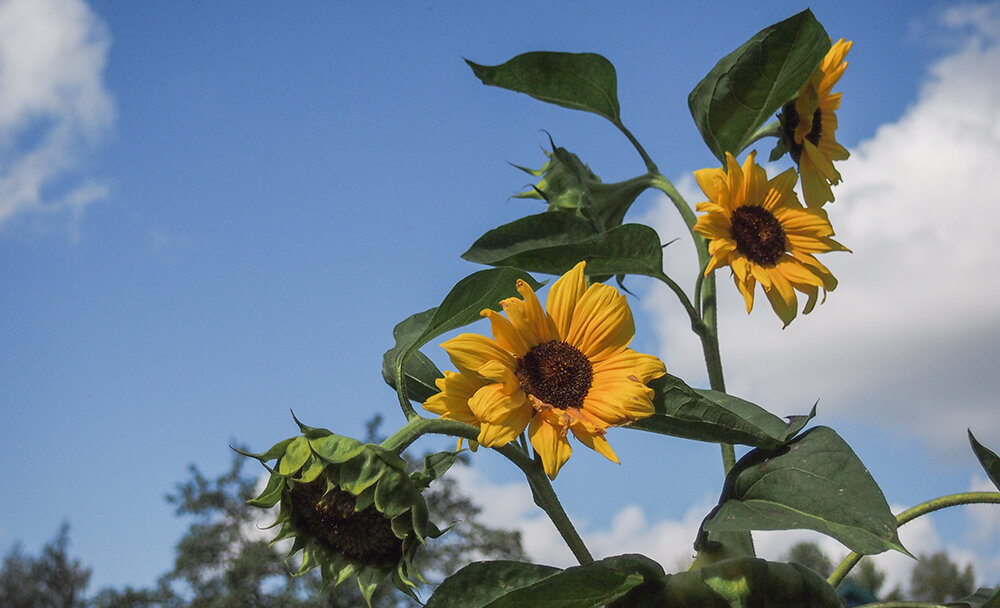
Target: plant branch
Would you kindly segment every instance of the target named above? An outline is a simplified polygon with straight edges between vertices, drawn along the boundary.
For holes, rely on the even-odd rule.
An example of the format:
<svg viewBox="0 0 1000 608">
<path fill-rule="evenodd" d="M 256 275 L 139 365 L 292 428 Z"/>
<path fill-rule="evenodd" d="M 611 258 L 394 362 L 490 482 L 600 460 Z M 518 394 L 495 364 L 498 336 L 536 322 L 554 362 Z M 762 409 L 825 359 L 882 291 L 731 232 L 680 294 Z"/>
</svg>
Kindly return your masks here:
<svg viewBox="0 0 1000 608">
<path fill-rule="evenodd" d="M 908 509 L 896 516 L 897 526 L 901 526 L 923 515 L 948 507 L 973 504 L 1000 504 L 1000 492 L 963 492 L 932 499 Z M 861 559 L 864 555 L 852 551 L 838 566 L 827 581 L 831 586 L 836 587 L 841 583 L 850 571 Z"/>
</svg>

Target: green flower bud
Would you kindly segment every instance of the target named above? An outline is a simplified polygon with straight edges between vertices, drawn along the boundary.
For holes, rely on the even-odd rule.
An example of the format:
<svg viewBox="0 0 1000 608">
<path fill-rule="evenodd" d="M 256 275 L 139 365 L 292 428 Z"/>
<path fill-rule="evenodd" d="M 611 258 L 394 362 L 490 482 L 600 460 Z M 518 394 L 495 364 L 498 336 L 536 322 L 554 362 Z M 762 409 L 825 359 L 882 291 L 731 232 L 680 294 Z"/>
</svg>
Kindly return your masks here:
<svg viewBox="0 0 1000 608">
<path fill-rule="evenodd" d="M 564 148 L 558 147 L 550 140 L 553 152 L 544 152 L 549 159 L 540 169 L 534 170 L 515 165 L 518 169 L 541 179 L 530 190 L 517 194 L 514 198 L 529 198 L 545 200 L 548 205 L 547 211 L 568 211 L 587 218 L 598 232 L 603 232 L 622 224 L 624 216 L 631 205 L 641 193 L 652 185 L 649 174 L 621 182 L 606 184 L 578 157 Z"/>
<path fill-rule="evenodd" d="M 278 532 L 272 543 L 289 538 L 295 539 L 287 558 L 301 551 L 301 565 L 296 576 L 319 567 L 324 585 L 337 585 L 354 575 L 367 604 L 379 582 L 390 576 L 395 586 L 416 599 L 414 579 L 424 581 L 412 564 L 416 550 L 428 538 L 434 538 L 443 533 L 429 520 L 426 504 L 420 492 L 433 479 L 441 475 L 454 458 L 437 456 L 432 470 L 407 475 L 405 461 L 396 454 L 380 447 L 299 423 L 303 435 L 284 440 L 261 454 L 240 453 L 259 460 L 271 473 L 267 486 L 250 504 L 263 508 L 279 505 L 279 513 L 272 527 L 278 527 Z M 276 460 L 274 469 L 267 465 Z"/>
</svg>

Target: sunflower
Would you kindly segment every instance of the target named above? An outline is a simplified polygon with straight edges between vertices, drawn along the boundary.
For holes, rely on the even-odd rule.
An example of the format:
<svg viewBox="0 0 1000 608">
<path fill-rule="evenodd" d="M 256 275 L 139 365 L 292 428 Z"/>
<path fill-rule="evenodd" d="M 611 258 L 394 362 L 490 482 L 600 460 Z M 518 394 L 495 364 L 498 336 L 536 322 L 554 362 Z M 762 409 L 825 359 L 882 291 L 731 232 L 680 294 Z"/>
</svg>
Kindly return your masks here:
<svg viewBox="0 0 1000 608">
<path fill-rule="evenodd" d="M 823 209 L 803 208 L 793 190 L 797 178 L 794 169 L 790 169 L 768 181 L 764 168 L 755 165 L 755 152 L 751 152 L 741 168 L 733 156 L 727 152 L 727 169 L 703 169 L 695 172 L 695 179 L 710 201 L 697 204 L 697 210 L 707 212 L 699 218 L 693 230 L 709 239 L 710 260 L 705 271 L 706 276 L 718 267 L 730 266 L 737 287 L 744 297 L 748 314 L 752 310 L 756 285 L 759 281 L 775 312 L 786 326 L 795 318 L 797 309 L 796 289 L 809 297 L 802 313 L 809 313 L 816 303 L 819 290 L 831 291 L 838 285 L 834 275 L 812 255 L 830 251 L 848 251 L 845 247 L 831 238 L 834 232 Z"/>
<path fill-rule="evenodd" d="M 834 199 L 831 186 L 840 182 L 841 176 L 834 166 L 833 161 L 847 160 L 849 152 L 835 140 L 835 133 L 838 125 L 835 111 L 840 107 L 841 93 L 832 93 L 832 89 L 844 73 L 848 63 L 844 60 L 853 43 L 840 38 L 831 48 L 795 98 L 784 106 L 779 116 L 782 128 L 784 145 L 798 165 L 802 181 L 803 196 L 808 207 L 817 208 Z"/>
<path fill-rule="evenodd" d="M 588 286 L 583 261 L 551 285 L 545 311 L 528 283 L 518 280 L 516 287 L 522 298 L 510 298 L 500 302 L 506 317 L 488 308 L 480 313 L 491 321 L 493 339 L 474 334 L 462 334 L 442 344 L 459 371 L 438 384 L 443 393 L 430 397 L 424 407 L 447 418 L 469 421 L 480 427 L 478 442 L 489 447 L 500 447 L 517 438 L 527 427 L 529 439 L 548 476 L 553 479 L 572 452 L 567 436 L 570 430 L 579 441 L 617 464 L 618 460 L 604 436 L 608 427 L 629 424 L 653 413 L 653 391 L 646 383 L 666 373 L 663 363 L 653 355 L 639 354 L 628 346 L 634 334 L 633 318 L 625 298 L 613 287 L 598 283 Z"/>
<path fill-rule="evenodd" d="M 414 579 L 423 580 L 413 565 L 414 554 L 425 539 L 439 536 L 441 532 L 428 518 L 426 505 L 419 489 L 443 471 L 407 474 L 405 461 L 397 455 L 377 446 L 334 434 L 327 430 L 300 425 L 304 435 L 283 440 L 262 454 L 240 453 L 257 459 L 266 466 L 268 461 L 277 459 L 266 488 L 248 504 L 268 509 L 280 504 L 279 513 L 273 526 L 281 526 L 272 543 L 288 538 L 295 538 L 288 557 L 302 551 L 301 564 L 296 576 L 319 567 L 324 585 L 337 585 L 351 577 L 355 577 L 368 606 L 376 586 L 385 578 L 390 578 L 395 586 L 416 599 Z"/>
</svg>

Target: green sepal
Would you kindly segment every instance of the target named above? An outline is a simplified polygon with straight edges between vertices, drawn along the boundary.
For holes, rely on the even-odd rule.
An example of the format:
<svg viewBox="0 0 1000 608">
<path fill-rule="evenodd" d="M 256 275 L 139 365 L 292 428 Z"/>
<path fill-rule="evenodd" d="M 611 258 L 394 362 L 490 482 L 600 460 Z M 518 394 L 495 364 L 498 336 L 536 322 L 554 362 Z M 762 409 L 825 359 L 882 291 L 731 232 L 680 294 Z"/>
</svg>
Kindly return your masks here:
<svg viewBox="0 0 1000 608">
<path fill-rule="evenodd" d="M 359 456 L 365 449 L 365 444 L 353 438 L 331 434 L 310 441 L 311 448 L 318 457 L 331 464 L 342 464 Z"/>
<path fill-rule="evenodd" d="M 348 461 L 340 466 L 341 479 L 340 484 L 342 488 L 352 494 L 357 495 L 377 482 L 384 471 L 384 464 L 380 458 L 370 450 L 366 449 L 362 454 Z"/>
<path fill-rule="evenodd" d="M 842 608 L 842 604 L 834 589 L 812 570 L 797 564 L 769 562 L 762 559 L 749 557 L 722 561 L 701 569 L 666 575 L 637 586 L 624 596 L 608 605 L 608 608 L 657 608 L 666 606 L 714 608 Z"/>
<path fill-rule="evenodd" d="M 369 507 L 375 503 L 375 495 L 376 491 L 374 486 L 366 489 L 355 496 L 355 504 L 354 511 L 359 512 Z"/>
<path fill-rule="evenodd" d="M 757 405 L 743 399 L 717 391 L 694 389 L 675 376 L 666 375 L 647 383 L 655 392 L 653 399 L 655 414 L 624 427 L 689 439 L 721 443 L 739 444 L 771 449 L 778 448 L 792 439 L 816 413 L 815 404 L 809 415 L 791 416 L 786 422 Z"/>
<path fill-rule="evenodd" d="M 444 451 L 427 455 L 424 460 L 424 467 L 422 471 L 409 474 L 414 485 L 421 490 L 427 488 L 435 480 L 441 478 L 454 463 L 459 453 L 456 451 Z"/>
<path fill-rule="evenodd" d="M 718 62 L 709 73 L 690 93 L 688 103 L 693 118 L 709 149 L 724 165 L 726 151 L 738 156 L 753 140 L 755 134 L 787 101 L 795 96 L 825 56 L 831 45 L 829 36 L 810 10 L 806 9 L 790 18 L 763 29 L 741 46 Z"/>
<path fill-rule="evenodd" d="M 284 479 L 281 475 L 272 474 L 269 478 L 266 486 L 257 497 L 246 501 L 250 505 L 262 508 L 271 508 L 280 501 L 284 487 Z"/>
<path fill-rule="evenodd" d="M 326 463 L 314 454 L 310 454 L 309 458 L 300 473 L 297 479 L 302 483 L 308 483 L 318 478 L 323 472 L 326 467 Z"/>
<path fill-rule="evenodd" d="M 377 509 L 387 517 L 391 519 L 408 510 L 415 497 L 411 486 L 405 474 L 393 471 L 385 474 L 376 486 L 374 494 L 374 503 Z"/>
<path fill-rule="evenodd" d="M 869 555 L 892 549 L 910 556 L 899 540 L 896 521 L 881 491 L 864 465 L 845 441 L 831 428 L 820 426 L 811 429 L 777 450 L 754 449 L 739 460 L 726 477 L 719 503 L 704 520 L 694 547 L 701 552 L 708 544 L 707 531 L 727 531 L 811 529 L 835 538 L 853 551 Z"/>
<path fill-rule="evenodd" d="M 530 52 L 519 55 L 500 65 L 486 66 L 465 60 L 476 76 L 486 85 L 499 87 L 527 94 L 542 101 L 568 108 L 596 113 L 617 124 L 620 118 L 617 94 L 617 77 L 613 65 L 605 57 L 592 53 Z"/>
<path fill-rule="evenodd" d="M 230 446 L 233 450 L 242 455 L 247 457 L 256 459 L 266 466 L 266 463 L 279 458 L 285 451 L 287 447 L 295 438 L 294 437 L 280 441 L 263 453 L 252 453 Z"/>
<path fill-rule="evenodd" d="M 375 569 L 367 568 L 359 572 L 357 577 L 358 585 L 367 605 L 371 608 L 371 598 L 379 582 L 384 578 L 385 574 Z"/>
<path fill-rule="evenodd" d="M 973 451 L 989 478 L 1000 491 L 1000 457 L 995 453 L 978 442 L 969 429 L 968 435 Z"/>
<path fill-rule="evenodd" d="M 312 453 L 308 440 L 304 436 L 300 436 L 293 439 L 288 445 L 284 453 L 279 460 L 277 470 L 279 474 L 287 476 L 293 475 L 301 469 Z"/>
</svg>

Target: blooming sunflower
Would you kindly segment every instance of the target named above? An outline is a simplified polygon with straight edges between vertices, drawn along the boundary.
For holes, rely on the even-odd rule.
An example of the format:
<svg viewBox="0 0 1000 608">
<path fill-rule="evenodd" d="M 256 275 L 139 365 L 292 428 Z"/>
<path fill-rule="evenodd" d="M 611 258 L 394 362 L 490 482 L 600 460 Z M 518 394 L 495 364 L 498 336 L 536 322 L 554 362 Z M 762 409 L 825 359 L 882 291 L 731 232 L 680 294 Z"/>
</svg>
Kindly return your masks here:
<svg viewBox="0 0 1000 608">
<path fill-rule="evenodd" d="M 618 460 L 605 437 L 606 428 L 628 424 L 653 413 L 653 390 L 645 384 L 665 373 L 664 365 L 656 356 L 641 354 L 628 347 L 635 330 L 627 300 L 613 287 L 598 283 L 588 286 L 582 261 L 551 285 L 545 311 L 529 284 L 519 280 L 516 287 L 522 298 L 510 298 L 500 302 L 506 317 L 488 308 L 480 313 L 491 321 L 493 339 L 474 334 L 462 334 L 442 344 L 460 373 L 449 375 L 438 385 L 443 391 L 427 400 L 424 407 L 447 418 L 466 421 L 480 427 L 478 442 L 489 447 L 500 447 L 517 438 L 527 427 L 529 438 L 549 477 L 553 479 L 572 452 L 567 436 L 569 430 L 580 441 L 617 464 Z"/>
<path fill-rule="evenodd" d="M 848 251 L 845 247 L 831 238 L 834 232 L 823 209 L 803 208 L 793 190 L 797 178 L 794 169 L 790 169 L 768 181 L 764 168 L 755 165 L 755 152 L 751 152 L 741 168 L 733 156 L 727 152 L 727 169 L 703 169 L 695 172 L 696 181 L 710 200 L 697 204 L 697 210 L 707 212 L 699 218 L 693 230 L 709 239 L 710 260 L 706 269 L 706 276 L 718 267 L 730 266 L 737 287 L 744 297 L 748 314 L 752 309 L 756 283 L 760 282 L 775 312 L 786 326 L 795 318 L 797 309 L 796 289 L 809 297 L 802 313 L 810 313 L 816 302 L 820 288 L 825 293 L 834 289 L 838 281 L 812 254 L 831 251 Z"/>
<path fill-rule="evenodd" d="M 427 508 L 419 489 L 441 474 L 446 467 L 407 475 L 405 461 L 397 455 L 377 446 L 334 434 L 327 430 L 302 426 L 303 435 L 282 441 L 262 454 L 242 453 L 264 463 L 277 459 L 266 487 L 250 504 L 264 509 L 280 504 L 278 517 L 272 526 L 281 526 L 274 542 L 288 538 L 295 538 L 288 557 L 302 550 L 301 566 L 296 575 L 319 567 L 324 585 L 337 585 L 354 576 L 365 600 L 370 607 L 372 593 L 379 582 L 389 576 L 396 587 L 415 598 L 413 579 L 423 580 L 412 564 L 416 550 L 426 539 L 439 536 L 442 532 L 428 519 Z"/>
<path fill-rule="evenodd" d="M 841 177 L 832 162 L 846 160 L 850 153 L 835 140 L 835 133 L 838 126 L 836 112 L 840 107 L 841 93 L 832 93 L 832 88 L 842 76 L 848 64 L 844 59 L 853 43 L 840 38 L 831 48 L 795 98 L 783 107 L 779 116 L 783 134 L 783 143 L 798 166 L 802 181 L 803 196 L 808 207 L 816 208 L 834 200 L 831 186 L 840 182 Z"/>
</svg>

